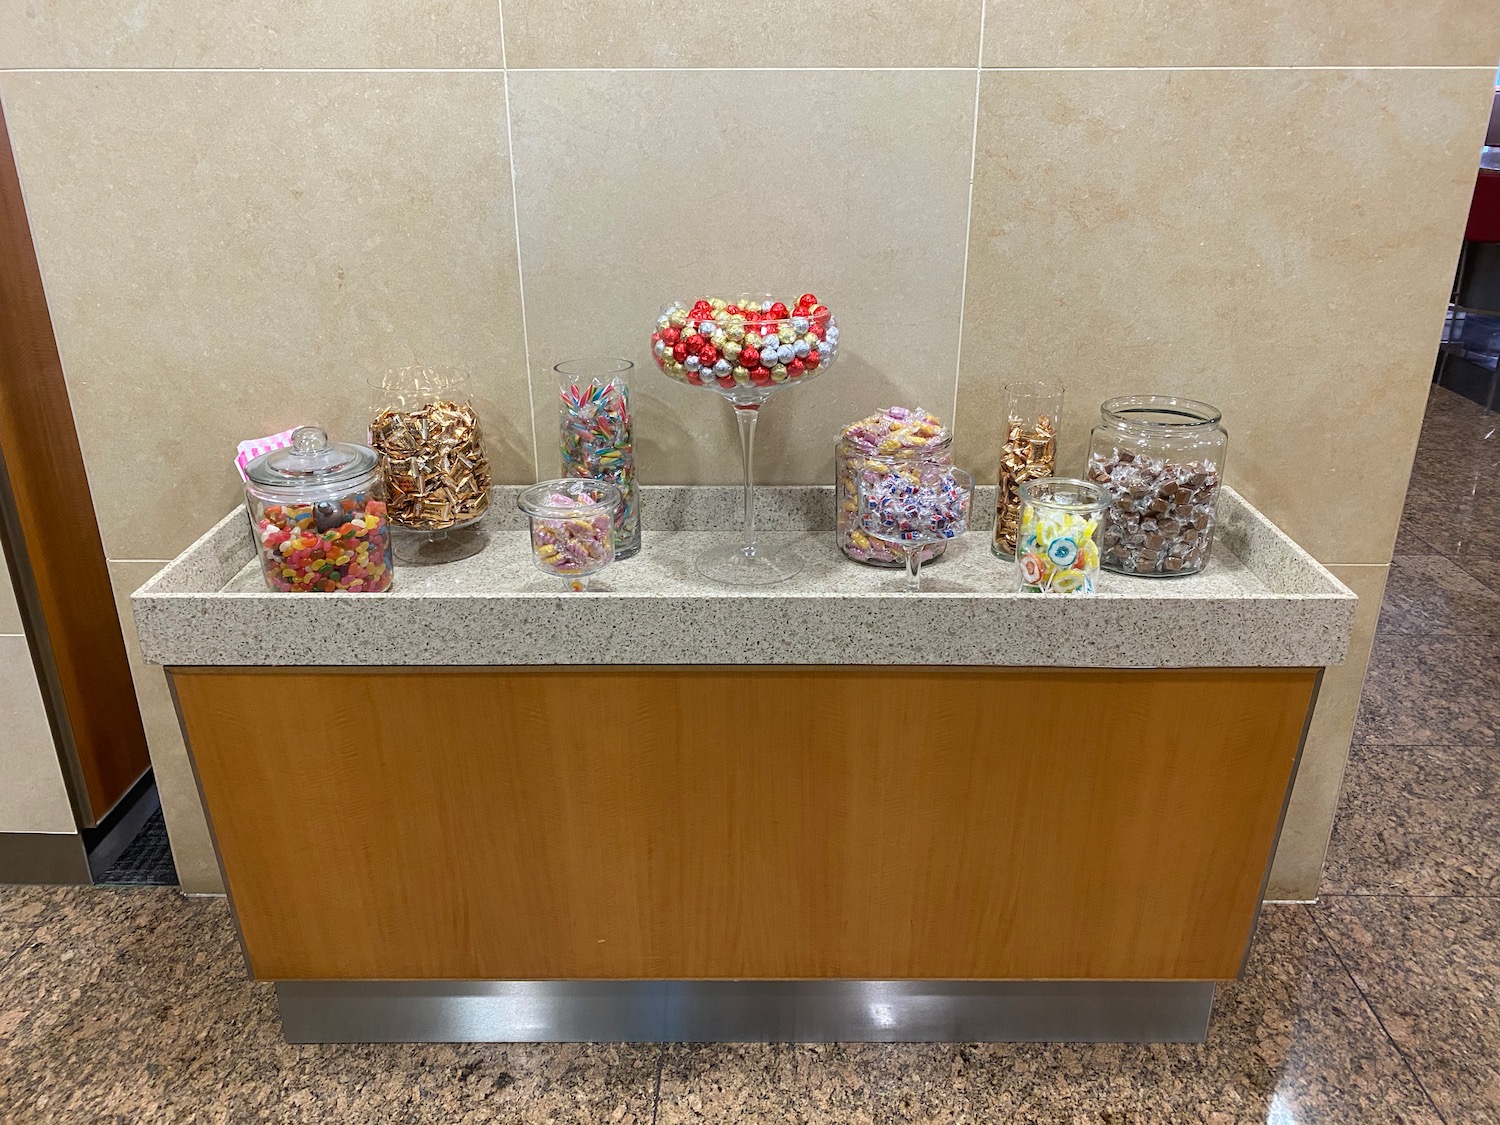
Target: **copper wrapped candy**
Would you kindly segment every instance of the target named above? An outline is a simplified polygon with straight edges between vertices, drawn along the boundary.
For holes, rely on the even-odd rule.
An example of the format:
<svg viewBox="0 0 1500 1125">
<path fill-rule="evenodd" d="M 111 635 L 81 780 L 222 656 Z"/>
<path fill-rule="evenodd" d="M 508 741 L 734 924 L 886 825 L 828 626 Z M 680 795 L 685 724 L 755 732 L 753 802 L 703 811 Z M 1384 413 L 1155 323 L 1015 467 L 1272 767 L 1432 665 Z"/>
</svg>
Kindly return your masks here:
<svg viewBox="0 0 1500 1125">
<path fill-rule="evenodd" d="M 385 401 L 370 424 L 370 445 L 380 454 L 390 496 L 389 515 L 394 524 L 413 530 L 441 532 L 474 522 L 488 510 L 492 480 L 478 418 L 469 397 L 466 375 L 416 369 L 388 375 L 381 385 Z"/>
<path fill-rule="evenodd" d="M 1005 387 L 1006 430 L 1000 458 L 995 528 L 991 551 L 998 557 L 1010 558 L 1015 554 L 1021 512 L 1020 487 L 1027 482 L 1054 476 L 1056 463 L 1056 434 L 1064 393 L 1060 385 L 1038 382 L 1012 382 Z"/>
</svg>

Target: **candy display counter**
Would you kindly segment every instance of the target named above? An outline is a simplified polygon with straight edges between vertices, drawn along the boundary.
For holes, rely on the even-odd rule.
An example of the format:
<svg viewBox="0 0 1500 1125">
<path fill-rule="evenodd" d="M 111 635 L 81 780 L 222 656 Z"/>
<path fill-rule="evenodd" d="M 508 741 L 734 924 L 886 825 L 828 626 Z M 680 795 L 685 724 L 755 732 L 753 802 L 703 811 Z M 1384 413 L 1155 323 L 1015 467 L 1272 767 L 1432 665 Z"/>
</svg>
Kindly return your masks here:
<svg viewBox="0 0 1500 1125">
<path fill-rule="evenodd" d="M 730 587 L 700 577 L 691 560 L 738 522 L 736 489 L 645 489 L 642 555 L 599 572 L 582 594 L 537 571 L 517 489 L 499 489 L 482 524 L 488 547 L 451 565 L 402 568 L 386 595 L 293 597 L 266 590 L 243 511 L 231 514 L 132 598 L 145 655 L 168 668 L 252 974 L 276 982 L 285 1032 L 293 1040 L 1079 1039 L 1188 1040 L 1203 1037 L 1217 981 L 1236 976 L 1246 952 L 1321 668 L 1343 659 L 1355 597 L 1229 488 L 1219 493 L 1214 555 L 1202 573 L 1162 583 L 1102 573 L 1090 598 L 1029 596 L 988 549 L 995 489 L 977 490 L 972 528 L 924 571 L 922 593 L 904 593 L 901 575 L 850 563 L 835 544 L 833 488 L 763 489 L 759 520 L 802 554 L 802 572 L 776 587 Z"/>
</svg>

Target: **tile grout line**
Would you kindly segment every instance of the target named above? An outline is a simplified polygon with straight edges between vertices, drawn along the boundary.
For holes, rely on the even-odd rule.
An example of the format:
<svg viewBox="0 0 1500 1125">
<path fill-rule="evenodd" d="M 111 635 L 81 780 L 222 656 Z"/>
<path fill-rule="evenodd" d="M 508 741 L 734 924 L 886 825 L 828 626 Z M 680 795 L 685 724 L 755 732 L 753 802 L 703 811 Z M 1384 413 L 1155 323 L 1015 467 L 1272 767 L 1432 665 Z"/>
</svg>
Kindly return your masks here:
<svg viewBox="0 0 1500 1125">
<path fill-rule="evenodd" d="M 281 74 L 312 73 L 339 74 L 492 74 L 512 70 L 523 73 L 671 73 L 694 72 L 716 73 L 877 72 L 962 72 L 976 69 L 966 65 L 834 67 L 830 66 L 742 67 L 674 66 L 526 67 L 507 68 L 504 64 L 504 46 L 502 41 L 502 67 L 278 67 L 274 66 L 198 67 L 0 67 L 0 75 L 57 74 Z M 1290 65 L 1156 66 L 1074 66 L 978 67 L 981 71 L 996 73 L 1079 73 L 1268 72 L 1291 73 L 1305 71 L 1385 73 L 1390 72 L 1461 72 L 1494 73 L 1495 66 L 1473 65 L 1364 65 L 1294 64 Z"/>
<path fill-rule="evenodd" d="M 540 449 L 538 444 L 532 364 L 530 354 L 519 217 L 517 170 L 514 154 L 513 129 L 508 67 L 503 67 L 502 72 L 509 177 L 512 189 L 513 225 L 517 263 L 518 298 L 523 340 L 523 353 L 526 375 L 529 416 L 532 444 L 533 480 L 540 480 Z M 508 62 L 503 9 L 503 0 L 495 0 L 499 20 L 502 64 Z"/>
<path fill-rule="evenodd" d="M 948 420 L 949 427 L 956 426 L 961 376 L 961 367 L 966 308 L 967 285 L 969 276 L 974 190 L 977 166 L 977 144 L 983 71 L 985 30 L 988 0 L 981 0 L 979 31 L 975 72 L 975 87 L 971 141 L 971 150 L 963 262 L 958 323 L 958 336 L 955 357 L 955 378 L 952 405 Z"/>
<path fill-rule="evenodd" d="M 1378 1010 L 1368 996 L 1352 971 L 1343 951 L 1336 940 L 1330 935 L 1320 919 L 1315 905 L 1308 905 L 1303 908 L 1308 911 L 1315 928 L 1322 939 L 1327 944 L 1360 998 L 1418 1086 L 1438 1119 L 1448 1125 L 1448 1118 L 1439 1108 L 1428 1089 L 1405 1052 L 1392 1036 Z"/>
</svg>

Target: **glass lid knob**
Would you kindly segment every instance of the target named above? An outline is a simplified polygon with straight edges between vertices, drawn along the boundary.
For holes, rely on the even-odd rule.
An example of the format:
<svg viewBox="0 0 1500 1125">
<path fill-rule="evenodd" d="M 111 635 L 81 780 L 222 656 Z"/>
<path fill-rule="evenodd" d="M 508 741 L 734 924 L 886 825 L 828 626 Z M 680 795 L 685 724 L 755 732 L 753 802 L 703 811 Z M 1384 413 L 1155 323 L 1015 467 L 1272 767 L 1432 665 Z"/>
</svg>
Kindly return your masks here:
<svg viewBox="0 0 1500 1125">
<path fill-rule="evenodd" d="M 328 439 L 326 431 L 317 425 L 299 427 L 291 434 L 291 447 L 294 452 L 302 456 L 313 456 L 328 448 Z"/>
</svg>

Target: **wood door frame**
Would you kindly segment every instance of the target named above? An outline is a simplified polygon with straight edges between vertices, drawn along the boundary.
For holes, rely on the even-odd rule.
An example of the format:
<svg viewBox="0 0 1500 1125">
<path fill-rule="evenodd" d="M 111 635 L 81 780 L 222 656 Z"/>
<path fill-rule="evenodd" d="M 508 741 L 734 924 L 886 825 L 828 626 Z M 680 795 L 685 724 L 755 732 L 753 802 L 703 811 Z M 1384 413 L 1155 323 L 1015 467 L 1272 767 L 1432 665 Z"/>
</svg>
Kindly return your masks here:
<svg viewBox="0 0 1500 1125">
<path fill-rule="evenodd" d="M 150 766 L 147 744 L 115 601 L 4 112 L 0 104 L 0 529 L 63 771 L 80 827 L 96 827 Z"/>
</svg>

